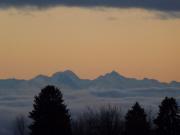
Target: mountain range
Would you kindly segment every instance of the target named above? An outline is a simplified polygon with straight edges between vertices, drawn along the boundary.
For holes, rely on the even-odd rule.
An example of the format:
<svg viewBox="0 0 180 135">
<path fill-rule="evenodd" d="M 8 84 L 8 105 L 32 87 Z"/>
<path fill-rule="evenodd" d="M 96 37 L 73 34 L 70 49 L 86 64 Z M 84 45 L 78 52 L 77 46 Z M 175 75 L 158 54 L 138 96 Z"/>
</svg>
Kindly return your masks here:
<svg viewBox="0 0 180 135">
<path fill-rule="evenodd" d="M 160 82 L 160 81 L 153 79 L 143 78 L 145 79 L 139 80 L 134 78 L 130 78 L 120 75 L 118 72 L 114 71 L 105 74 L 100 76 L 95 79 L 92 80 L 88 79 L 82 79 L 78 77 L 75 73 L 69 70 L 66 70 L 66 71 L 54 73 L 52 76 L 39 75 L 29 80 L 9 79 L 1 79 L 0 82 L 0 89 L 21 89 L 29 87 L 43 87 L 46 85 L 54 85 L 61 88 L 66 89 L 75 89 L 73 90 L 80 89 L 86 89 L 90 88 L 103 89 L 124 89 L 143 88 L 168 88 L 166 87 L 180 88 L 180 82 L 173 81 L 169 83 Z"/>
</svg>

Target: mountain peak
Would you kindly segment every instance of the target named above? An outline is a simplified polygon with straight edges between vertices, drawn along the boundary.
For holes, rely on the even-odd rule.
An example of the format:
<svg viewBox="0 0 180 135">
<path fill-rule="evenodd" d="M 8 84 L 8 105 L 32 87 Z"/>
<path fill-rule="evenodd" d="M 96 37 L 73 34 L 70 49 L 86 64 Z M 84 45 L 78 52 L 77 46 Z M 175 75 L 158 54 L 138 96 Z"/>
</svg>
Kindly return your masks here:
<svg viewBox="0 0 180 135">
<path fill-rule="evenodd" d="M 112 80 L 116 79 L 120 80 L 121 79 L 125 79 L 125 77 L 121 75 L 117 72 L 113 70 L 113 71 L 110 72 L 105 74 L 105 75 L 98 77 L 98 79 L 114 79 Z"/>
<path fill-rule="evenodd" d="M 38 75 L 35 77 L 30 80 L 39 80 L 48 79 L 49 77 L 41 74 L 39 75 Z"/>
<path fill-rule="evenodd" d="M 46 78 L 47 76 L 40 74 L 35 77 L 36 78 Z"/>
<path fill-rule="evenodd" d="M 76 75 L 73 71 L 69 70 L 65 70 L 63 73 L 71 75 Z"/>
<path fill-rule="evenodd" d="M 113 78 L 121 78 L 122 79 L 123 78 L 124 80 L 125 77 L 121 75 L 117 72 L 114 70 L 111 72 L 106 74 L 105 76 Z"/>
<path fill-rule="evenodd" d="M 120 74 L 114 70 L 113 71 L 109 73 L 109 74 L 117 76 L 121 75 Z"/>
<path fill-rule="evenodd" d="M 71 78 L 74 79 L 79 79 L 79 78 L 73 71 L 69 70 L 66 70 L 62 72 L 57 72 L 52 75 L 53 78 L 58 78 L 62 76 L 66 76 Z"/>
</svg>

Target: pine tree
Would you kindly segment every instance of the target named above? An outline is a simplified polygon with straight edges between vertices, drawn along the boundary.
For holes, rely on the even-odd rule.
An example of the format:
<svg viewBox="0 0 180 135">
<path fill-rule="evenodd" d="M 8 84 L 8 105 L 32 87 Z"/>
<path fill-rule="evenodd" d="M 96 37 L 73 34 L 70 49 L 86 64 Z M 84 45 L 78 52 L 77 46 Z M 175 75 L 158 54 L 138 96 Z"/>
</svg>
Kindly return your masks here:
<svg viewBox="0 0 180 135">
<path fill-rule="evenodd" d="M 156 131 L 157 129 L 157 134 L 160 135 L 180 135 L 179 128 L 180 130 L 180 116 L 178 114 L 178 106 L 176 100 L 173 98 L 164 97 L 166 98 L 164 99 L 159 107 L 159 112 L 157 117 L 154 121 L 154 124 L 155 122 L 157 128 Z"/>
<path fill-rule="evenodd" d="M 30 128 L 30 134 L 33 135 L 70 135 L 71 133 L 70 121 L 70 117 L 69 112 L 62 98 L 62 93 L 56 87 L 52 86 L 46 86 L 46 87 L 42 89 L 38 96 L 35 96 L 33 107 L 33 110 L 29 113 L 29 117 L 32 119 L 32 123 L 29 128 Z"/>
<path fill-rule="evenodd" d="M 143 108 L 142 109 L 138 102 L 136 102 L 132 107 L 132 109 L 128 111 L 126 115 L 125 120 L 126 135 L 147 135 L 149 132 L 149 125 L 146 119 L 146 114 Z"/>
</svg>

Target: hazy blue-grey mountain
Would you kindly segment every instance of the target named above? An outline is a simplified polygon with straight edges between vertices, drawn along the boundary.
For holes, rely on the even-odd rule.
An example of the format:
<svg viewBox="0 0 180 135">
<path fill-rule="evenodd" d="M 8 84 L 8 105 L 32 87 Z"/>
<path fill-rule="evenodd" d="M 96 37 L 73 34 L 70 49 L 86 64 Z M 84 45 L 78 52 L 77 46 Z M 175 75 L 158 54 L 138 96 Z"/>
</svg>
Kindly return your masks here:
<svg viewBox="0 0 180 135">
<path fill-rule="evenodd" d="M 120 89 L 137 88 L 143 88 L 160 87 L 171 87 L 172 85 L 165 83 L 163 83 L 157 80 L 145 78 L 142 80 L 138 80 L 134 78 L 128 78 L 121 75 L 115 71 L 110 72 L 112 73 L 108 73 L 103 76 L 101 76 L 94 80 L 92 80 L 91 87 L 101 88 L 116 89 Z M 177 82 L 177 84 L 180 84 L 178 82 Z M 179 85 L 177 85 L 175 85 L 177 86 Z"/>
<path fill-rule="evenodd" d="M 55 85 L 61 87 L 59 88 L 72 89 L 81 89 L 87 87 L 90 81 L 89 80 L 81 79 L 74 73 L 72 71 L 68 70 L 67 70 L 63 72 L 58 72 L 54 73 L 51 77 L 48 77 L 43 75 L 39 75 L 36 77 L 30 80 L 27 81 L 32 83 L 31 84 L 32 86 L 33 82 L 36 86 L 40 85 L 38 86 L 43 86 L 49 84 Z"/>
<path fill-rule="evenodd" d="M 173 87 L 180 87 L 180 82 L 174 81 L 172 81 L 169 85 Z"/>
<path fill-rule="evenodd" d="M 43 75 L 39 75 L 35 77 L 28 81 L 26 82 L 30 85 L 39 87 L 38 86 L 40 87 L 44 85 L 45 84 L 50 84 L 51 80 L 51 78 L 47 76 Z"/>
<path fill-rule="evenodd" d="M 67 70 L 63 72 L 58 72 L 52 75 L 51 80 L 52 83 L 56 85 L 61 85 L 61 87 L 76 89 L 80 89 L 80 87 L 79 82 L 81 81 L 78 76 L 71 71 L 69 70 Z"/>
<path fill-rule="evenodd" d="M 1 80 L 0 81 L 0 89 L 16 89 L 21 88 L 27 86 L 27 81 L 25 80 L 11 79 L 3 79 Z"/>
<path fill-rule="evenodd" d="M 109 89 L 115 89 L 144 88 L 154 88 L 158 87 L 162 88 L 171 87 L 180 87 L 180 83 L 175 81 L 173 81 L 169 83 L 163 83 L 157 80 L 145 78 L 143 80 L 139 80 L 134 78 L 128 78 L 121 75 L 115 71 L 113 71 L 104 75 L 100 76 L 93 80 L 84 79 L 80 79 L 76 74 L 69 70 L 67 70 L 63 72 L 57 72 L 55 73 L 50 77 L 43 75 L 39 75 L 29 80 L 8 79 L 4 80 L 0 80 L 0 89 L 21 89 L 27 87 L 42 87 L 49 84 L 55 85 L 61 88 L 70 89 L 83 89 L 90 88 Z"/>
</svg>

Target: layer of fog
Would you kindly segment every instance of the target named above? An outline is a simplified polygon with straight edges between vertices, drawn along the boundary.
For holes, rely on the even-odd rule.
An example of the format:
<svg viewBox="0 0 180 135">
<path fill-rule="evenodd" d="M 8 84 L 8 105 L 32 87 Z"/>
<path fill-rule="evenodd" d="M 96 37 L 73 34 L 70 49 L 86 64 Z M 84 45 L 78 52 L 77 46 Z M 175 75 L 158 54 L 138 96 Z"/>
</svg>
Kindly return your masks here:
<svg viewBox="0 0 180 135">
<path fill-rule="evenodd" d="M 151 88 L 147 89 L 106 89 L 97 89 L 75 90 L 64 90 L 66 89 L 61 90 L 64 96 L 64 100 L 71 112 L 72 116 L 74 116 L 80 113 L 85 109 L 88 107 L 98 107 L 110 104 L 118 106 L 125 112 L 126 112 L 133 103 L 137 101 L 143 106 L 144 106 L 147 111 L 150 110 L 157 111 L 159 105 L 161 101 L 165 96 L 174 97 L 176 98 L 179 103 L 180 101 L 180 89 L 176 88 Z M 0 90 L 0 134 L 3 135 L 12 135 L 13 130 L 13 122 L 16 116 L 23 114 L 28 117 L 28 112 L 32 110 L 33 98 L 36 95 L 40 92 L 41 88 L 33 88 L 27 89 L 29 88 L 25 89 L 18 89 L 16 90 L 12 89 Z"/>
</svg>

